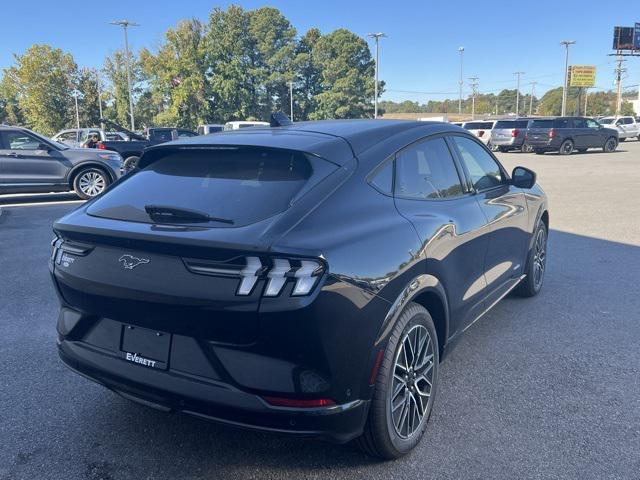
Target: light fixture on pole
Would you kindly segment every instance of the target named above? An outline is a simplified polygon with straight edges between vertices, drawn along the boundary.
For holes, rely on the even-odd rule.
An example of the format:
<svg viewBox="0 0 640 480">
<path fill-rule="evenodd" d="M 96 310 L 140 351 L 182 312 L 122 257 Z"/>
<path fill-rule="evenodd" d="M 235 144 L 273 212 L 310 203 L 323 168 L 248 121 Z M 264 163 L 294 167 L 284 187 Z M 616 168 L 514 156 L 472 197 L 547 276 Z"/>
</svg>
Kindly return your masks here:
<svg viewBox="0 0 640 480">
<path fill-rule="evenodd" d="M 378 87 L 379 65 L 379 42 L 380 38 L 388 37 L 385 33 L 381 32 L 375 33 L 369 33 L 367 37 L 375 39 L 375 74 L 374 97 L 374 118 L 378 118 Z"/>
<path fill-rule="evenodd" d="M 124 31 L 125 49 L 125 59 L 126 63 L 127 79 L 129 95 L 129 103 L 131 126 L 131 130 L 135 132 L 134 109 L 131 79 L 130 64 L 130 57 L 128 41 L 128 27 L 141 26 L 134 22 L 127 20 L 120 20 L 111 22 L 109 23 L 113 25 L 122 26 Z"/>
<path fill-rule="evenodd" d="M 102 102 L 102 95 L 100 79 L 99 73 L 97 69 L 94 71 L 96 78 L 96 82 L 98 98 L 99 114 L 100 119 L 101 123 L 101 129 L 105 131 L 105 126 L 103 122 L 102 121 L 103 117 Z"/>
<path fill-rule="evenodd" d="M 563 91 L 561 112 L 561 116 L 565 116 L 566 112 L 567 92 L 569 87 L 568 82 L 569 55 L 569 46 L 574 44 L 577 42 L 570 40 L 566 40 L 559 43 L 565 46 L 566 51 L 565 60 L 564 78 Z"/>
<path fill-rule="evenodd" d="M 462 101 L 463 79 L 463 58 L 464 50 L 465 50 L 463 46 L 459 46 L 458 50 L 460 54 L 460 66 L 459 89 L 459 93 L 458 112 L 460 116 L 462 113 Z"/>
<path fill-rule="evenodd" d="M 517 76 L 516 102 L 516 107 L 515 114 L 517 118 L 519 114 L 519 106 L 520 86 L 520 82 L 521 76 L 526 72 L 518 71 L 513 74 Z"/>
</svg>

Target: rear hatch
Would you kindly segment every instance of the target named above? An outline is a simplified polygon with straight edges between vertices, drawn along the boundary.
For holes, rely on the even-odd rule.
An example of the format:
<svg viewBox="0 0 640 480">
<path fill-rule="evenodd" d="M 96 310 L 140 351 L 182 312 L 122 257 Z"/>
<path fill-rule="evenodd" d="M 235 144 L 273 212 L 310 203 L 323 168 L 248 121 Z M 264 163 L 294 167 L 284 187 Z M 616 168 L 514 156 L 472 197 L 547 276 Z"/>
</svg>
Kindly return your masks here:
<svg viewBox="0 0 640 480">
<path fill-rule="evenodd" d="M 511 143 L 515 143 L 517 139 L 522 139 L 524 136 L 528 122 L 527 120 L 505 120 L 496 122 L 496 123 L 491 133 L 492 142 L 498 144 Z"/>
<path fill-rule="evenodd" d="M 531 120 L 527 131 L 527 140 L 529 144 L 546 144 L 550 139 L 550 132 L 553 128 L 554 124 L 554 119 L 537 119 Z"/>
<path fill-rule="evenodd" d="M 493 126 L 493 122 L 484 122 L 480 121 L 476 122 L 472 121 L 473 122 L 466 122 L 463 127 L 469 131 L 474 135 L 482 140 L 487 141 L 491 134 L 491 131 Z"/>
<path fill-rule="evenodd" d="M 265 282 L 263 272 L 273 265 L 268 253 L 273 241 L 323 197 L 323 182 L 330 188 L 343 177 L 344 172 L 335 163 L 303 152 L 269 148 L 222 146 L 181 150 L 171 149 L 156 151 L 157 159 L 132 174 L 105 194 L 57 222 L 53 227 L 59 237 L 54 246 L 54 272 L 62 296 L 68 304 L 85 313 L 151 328 L 234 344 L 250 343 L 257 331 L 257 312 Z M 296 267 L 295 254 L 292 267 Z"/>
</svg>

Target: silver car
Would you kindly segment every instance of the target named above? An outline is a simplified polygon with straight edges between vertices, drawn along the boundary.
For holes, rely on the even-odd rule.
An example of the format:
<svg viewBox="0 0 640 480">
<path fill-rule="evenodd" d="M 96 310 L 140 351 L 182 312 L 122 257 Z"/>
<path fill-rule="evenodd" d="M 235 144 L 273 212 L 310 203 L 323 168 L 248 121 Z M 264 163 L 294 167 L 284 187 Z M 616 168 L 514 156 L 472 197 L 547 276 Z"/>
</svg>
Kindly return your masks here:
<svg viewBox="0 0 640 480">
<path fill-rule="evenodd" d="M 506 152 L 512 150 L 516 150 L 527 151 L 528 147 L 525 141 L 528 123 L 529 119 L 508 119 L 497 121 L 491 133 L 490 144 L 496 149 L 502 152 Z"/>
</svg>

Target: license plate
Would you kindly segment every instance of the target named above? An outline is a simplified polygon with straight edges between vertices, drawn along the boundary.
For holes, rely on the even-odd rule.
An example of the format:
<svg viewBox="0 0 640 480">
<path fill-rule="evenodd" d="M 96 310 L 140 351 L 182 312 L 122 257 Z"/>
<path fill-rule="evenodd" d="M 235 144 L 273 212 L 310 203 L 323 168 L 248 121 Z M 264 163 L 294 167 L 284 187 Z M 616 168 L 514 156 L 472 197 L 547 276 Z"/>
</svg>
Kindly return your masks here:
<svg viewBox="0 0 640 480">
<path fill-rule="evenodd" d="M 128 361 L 145 367 L 157 369 L 166 369 L 167 367 L 171 340 L 171 334 L 152 330 L 131 325 L 122 325 L 121 348 L 121 354 L 124 359 Z"/>
</svg>

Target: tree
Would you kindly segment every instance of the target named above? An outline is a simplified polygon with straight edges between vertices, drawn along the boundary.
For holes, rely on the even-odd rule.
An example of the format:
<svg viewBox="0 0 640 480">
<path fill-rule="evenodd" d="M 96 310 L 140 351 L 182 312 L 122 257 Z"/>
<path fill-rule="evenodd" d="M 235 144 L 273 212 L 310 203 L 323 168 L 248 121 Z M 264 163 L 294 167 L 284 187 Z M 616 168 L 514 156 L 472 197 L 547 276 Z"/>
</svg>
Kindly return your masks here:
<svg viewBox="0 0 640 480">
<path fill-rule="evenodd" d="M 79 106 L 80 125 L 85 127 L 98 126 L 100 121 L 99 97 L 98 78 L 98 73 L 95 69 L 84 68 L 78 73 L 77 89 L 80 95 Z"/>
<path fill-rule="evenodd" d="M 51 135 L 72 123 L 75 115 L 72 93 L 74 89 L 77 72 L 77 67 L 71 55 L 47 45 L 34 44 L 21 55 L 14 55 L 15 65 L 5 69 L 2 85 L 6 104 L 4 108 L 9 121 L 24 124 L 30 128 L 46 135 Z"/>
<path fill-rule="evenodd" d="M 322 92 L 316 95 L 317 107 L 310 115 L 310 119 L 341 118 L 355 118 L 372 117 L 373 113 L 374 79 L 374 63 L 367 44 L 364 40 L 346 29 L 339 29 L 329 34 L 320 37 L 313 49 L 313 53 L 321 71 Z M 378 93 L 382 93 L 384 84 L 382 83 Z"/>
<path fill-rule="evenodd" d="M 251 56 L 251 61 L 256 89 L 258 108 L 257 117 L 267 119 L 272 112 L 279 110 L 288 111 L 290 99 L 288 83 L 294 80 L 293 66 L 296 47 L 296 31 L 279 10 L 271 7 L 265 7 L 249 12 L 249 30 L 254 47 Z"/>
<path fill-rule="evenodd" d="M 20 125 L 24 124 L 24 118 L 18 102 L 18 91 L 16 82 L 10 77 L 11 73 L 5 72 L 0 83 L 0 123 L 6 123 L 12 125 Z"/>
<path fill-rule="evenodd" d="M 209 117 L 211 121 L 223 122 L 234 120 L 243 120 L 255 116 L 260 110 L 257 104 L 257 88 L 255 66 L 252 62 L 253 50 L 254 46 L 250 36 L 249 17 L 241 7 L 232 5 L 225 11 L 216 7 L 210 15 L 205 40 L 209 106 Z"/>
<path fill-rule="evenodd" d="M 149 85 L 148 101 L 155 107 L 155 115 L 153 110 L 147 113 L 154 117 L 154 123 L 160 125 L 173 125 L 194 129 L 208 118 L 208 106 L 205 75 L 206 71 L 203 23 L 195 19 L 181 21 L 175 29 L 169 29 L 165 35 L 165 41 L 156 55 L 144 48 L 140 54 L 140 61 Z"/>
<path fill-rule="evenodd" d="M 295 118 L 302 120 L 308 120 L 311 114 L 316 108 L 316 98 L 318 94 L 322 92 L 322 73 L 314 55 L 313 50 L 321 36 L 320 31 L 316 28 L 312 28 L 300 39 L 296 47 L 295 58 L 293 68 L 295 75 L 294 98 L 295 98 L 294 107 Z"/>
</svg>

